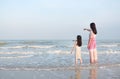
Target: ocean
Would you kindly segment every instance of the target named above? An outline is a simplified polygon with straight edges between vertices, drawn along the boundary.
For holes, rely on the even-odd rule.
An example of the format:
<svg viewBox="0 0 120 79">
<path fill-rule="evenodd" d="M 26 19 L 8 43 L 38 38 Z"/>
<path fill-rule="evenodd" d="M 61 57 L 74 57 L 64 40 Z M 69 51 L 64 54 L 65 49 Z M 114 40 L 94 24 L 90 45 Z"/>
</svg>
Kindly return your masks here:
<svg viewBox="0 0 120 79">
<path fill-rule="evenodd" d="M 52 67 L 71 67 L 75 65 L 75 57 L 74 53 L 75 53 L 74 51 L 72 55 L 71 53 L 71 50 L 73 46 L 74 42 L 73 40 L 1 40 L 0 43 L 0 67 L 3 68 L 3 67 L 5 68 L 9 67 L 14 68 L 26 68 L 30 67 L 34 68 L 39 67 L 47 67 L 45 68 Z M 120 40 L 97 40 L 97 44 L 98 58 L 98 64 L 110 64 L 114 65 L 116 64 L 120 64 Z M 83 43 L 81 48 L 81 52 L 83 61 L 82 65 L 89 65 L 89 52 L 87 48 L 87 40 L 83 40 Z"/>
</svg>

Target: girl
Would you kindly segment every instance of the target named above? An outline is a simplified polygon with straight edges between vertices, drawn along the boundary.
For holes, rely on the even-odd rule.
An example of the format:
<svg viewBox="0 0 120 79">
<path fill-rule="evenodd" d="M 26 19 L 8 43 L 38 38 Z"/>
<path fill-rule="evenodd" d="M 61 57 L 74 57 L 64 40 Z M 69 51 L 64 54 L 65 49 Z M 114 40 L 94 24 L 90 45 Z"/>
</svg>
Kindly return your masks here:
<svg viewBox="0 0 120 79">
<path fill-rule="evenodd" d="M 95 23 L 91 23 L 90 26 L 91 29 L 85 29 L 87 28 L 83 29 L 86 30 L 90 32 L 88 44 L 88 46 L 87 46 L 89 51 L 90 57 L 90 63 L 92 64 L 97 63 L 97 56 L 96 43 L 96 37 L 97 31 Z"/>
<path fill-rule="evenodd" d="M 81 51 L 80 45 L 81 47 L 82 45 L 82 37 L 79 35 L 77 35 L 77 40 L 76 40 L 72 49 L 71 53 L 72 55 L 72 50 L 73 52 L 74 48 L 76 48 L 75 51 L 76 51 L 75 56 L 75 62 L 76 66 L 79 58 L 80 60 L 81 65 L 82 64 Z"/>
</svg>

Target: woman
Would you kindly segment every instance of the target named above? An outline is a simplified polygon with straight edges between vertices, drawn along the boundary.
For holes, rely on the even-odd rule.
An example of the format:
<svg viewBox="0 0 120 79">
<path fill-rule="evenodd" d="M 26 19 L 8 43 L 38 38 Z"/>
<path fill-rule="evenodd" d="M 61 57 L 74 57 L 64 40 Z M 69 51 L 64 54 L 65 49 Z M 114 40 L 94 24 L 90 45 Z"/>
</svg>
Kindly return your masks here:
<svg viewBox="0 0 120 79">
<path fill-rule="evenodd" d="M 83 29 L 86 30 L 90 32 L 88 44 L 88 46 L 87 46 L 89 51 L 90 57 L 90 63 L 93 64 L 97 63 L 97 56 L 96 43 L 96 37 L 97 31 L 95 23 L 91 23 L 90 26 L 91 29 L 85 29 L 87 28 Z"/>
</svg>

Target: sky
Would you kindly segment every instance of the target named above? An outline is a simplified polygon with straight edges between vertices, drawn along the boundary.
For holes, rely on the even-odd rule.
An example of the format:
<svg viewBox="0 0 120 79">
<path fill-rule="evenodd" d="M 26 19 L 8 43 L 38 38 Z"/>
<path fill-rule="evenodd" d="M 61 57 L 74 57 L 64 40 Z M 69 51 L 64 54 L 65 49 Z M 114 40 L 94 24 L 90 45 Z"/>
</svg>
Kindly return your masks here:
<svg viewBox="0 0 120 79">
<path fill-rule="evenodd" d="M 76 39 L 77 34 L 78 35 L 81 35 L 84 40 L 88 39 L 89 32 L 83 31 L 84 28 L 90 28 L 90 26 L 89 26 L 91 22 L 95 22 L 96 24 L 97 29 L 98 33 L 97 35 L 97 39 L 120 39 L 120 0 L 0 0 L 0 40 L 6 39 L 4 40 L 15 39 L 34 39 L 38 40 L 43 39 L 69 39 Z"/>
</svg>

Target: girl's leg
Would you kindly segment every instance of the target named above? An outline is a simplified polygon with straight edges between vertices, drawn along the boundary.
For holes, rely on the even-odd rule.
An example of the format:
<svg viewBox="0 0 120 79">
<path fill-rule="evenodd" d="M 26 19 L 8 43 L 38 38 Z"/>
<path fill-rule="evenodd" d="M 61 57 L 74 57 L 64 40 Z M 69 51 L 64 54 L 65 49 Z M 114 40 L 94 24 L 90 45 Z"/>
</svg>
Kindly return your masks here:
<svg viewBox="0 0 120 79">
<path fill-rule="evenodd" d="M 78 60 L 76 58 L 75 61 L 75 65 L 77 65 Z"/>
<path fill-rule="evenodd" d="M 75 65 L 77 65 L 78 59 L 76 54 L 75 59 Z"/>
<path fill-rule="evenodd" d="M 89 51 L 90 59 L 90 63 L 93 64 L 94 62 L 93 54 L 93 50 L 91 50 Z"/>
<path fill-rule="evenodd" d="M 80 64 L 82 64 L 82 58 L 80 58 Z"/>
</svg>

